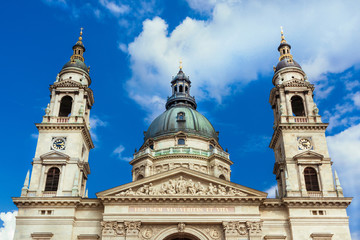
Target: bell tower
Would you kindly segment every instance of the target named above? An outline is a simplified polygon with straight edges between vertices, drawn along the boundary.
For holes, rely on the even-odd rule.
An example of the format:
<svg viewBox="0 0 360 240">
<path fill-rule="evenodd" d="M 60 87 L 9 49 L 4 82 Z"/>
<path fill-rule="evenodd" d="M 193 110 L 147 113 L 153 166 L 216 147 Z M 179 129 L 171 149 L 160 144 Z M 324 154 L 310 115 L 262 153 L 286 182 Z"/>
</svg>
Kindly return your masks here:
<svg viewBox="0 0 360 240">
<path fill-rule="evenodd" d="M 85 48 L 82 42 L 82 28 L 79 38 L 73 48 L 73 54 L 70 59 L 63 67 L 57 76 L 55 81 L 50 87 L 50 101 L 45 110 L 45 114 L 41 123 L 35 124 L 39 132 L 35 156 L 32 163 L 33 167 L 29 185 L 29 175 L 27 175 L 24 185 L 22 189 L 21 197 L 33 197 L 86 196 L 86 187 L 87 177 L 90 172 L 88 161 L 89 152 L 94 146 L 90 134 L 90 122 L 89 124 L 90 111 L 94 103 L 93 91 L 89 88 L 91 81 L 89 73 L 89 69 L 84 62 L 83 52 L 85 52 Z"/>
<path fill-rule="evenodd" d="M 274 75 L 272 81 L 274 87 L 271 91 L 269 101 L 272 107 L 274 116 L 273 134 L 270 146 L 275 151 L 275 158 L 274 173 L 276 177 L 278 185 L 278 189 L 280 197 L 343 197 L 342 190 L 336 172 L 335 175 L 335 185 L 331 166 L 332 164 L 328 151 L 325 134 L 328 124 L 322 122 L 317 106 L 313 99 L 314 93 L 314 85 L 309 82 L 305 73 L 299 64 L 294 60 L 290 51 L 292 47 L 286 41 L 281 28 L 281 42 L 278 48 L 280 53 L 279 62 L 274 69 Z"/>
</svg>

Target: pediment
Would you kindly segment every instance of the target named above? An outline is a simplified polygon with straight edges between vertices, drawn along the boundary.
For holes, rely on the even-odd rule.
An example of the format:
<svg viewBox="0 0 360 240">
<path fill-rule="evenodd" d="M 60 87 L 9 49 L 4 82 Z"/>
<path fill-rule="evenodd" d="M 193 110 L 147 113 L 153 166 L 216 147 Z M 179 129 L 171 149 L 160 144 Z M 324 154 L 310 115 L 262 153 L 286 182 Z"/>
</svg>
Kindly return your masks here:
<svg viewBox="0 0 360 240">
<path fill-rule="evenodd" d="M 60 152 L 53 150 L 53 151 L 46 153 L 40 156 L 40 159 L 43 160 L 48 160 L 46 159 L 53 160 L 66 160 L 70 159 L 70 156 L 61 152 Z"/>
<path fill-rule="evenodd" d="M 318 159 L 323 159 L 324 157 L 324 156 L 318 153 L 308 150 L 308 151 L 303 152 L 298 154 L 293 157 L 295 159 L 305 158 Z"/>
<path fill-rule="evenodd" d="M 62 80 L 59 82 L 54 83 L 54 85 L 56 85 L 58 87 L 81 87 L 82 85 L 82 84 L 76 81 L 68 79 L 64 79 L 66 80 Z"/>
<path fill-rule="evenodd" d="M 110 189 L 96 194 L 98 198 L 105 197 L 134 197 L 132 196 L 141 197 L 147 197 L 151 196 L 166 197 L 179 196 L 184 197 L 188 196 L 211 197 L 225 197 L 223 198 L 232 197 L 255 197 L 266 198 L 267 193 L 253 189 L 231 182 L 186 168 L 180 167 L 164 172 L 136 181 Z"/>
<path fill-rule="evenodd" d="M 303 80 L 298 79 L 294 78 L 295 79 L 288 80 L 283 82 L 283 85 L 286 87 L 305 87 L 309 85 L 311 83 L 306 82 Z"/>
</svg>

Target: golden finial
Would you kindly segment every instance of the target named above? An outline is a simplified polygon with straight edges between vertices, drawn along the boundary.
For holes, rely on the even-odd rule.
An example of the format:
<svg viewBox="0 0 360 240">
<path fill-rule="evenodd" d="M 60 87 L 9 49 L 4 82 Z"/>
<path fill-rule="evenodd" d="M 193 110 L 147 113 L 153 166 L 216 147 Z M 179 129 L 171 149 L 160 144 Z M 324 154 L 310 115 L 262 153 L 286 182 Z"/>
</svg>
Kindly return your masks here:
<svg viewBox="0 0 360 240">
<path fill-rule="evenodd" d="M 281 43 L 286 43 L 286 41 L 284 35 L 283 28 L 281 25 L 280 29 L 281 27 Z"/>
<path fill-rule="evenodd" d="M 81 28 L 79 39 L 79 41 L 82 41 L 82 32 L 83 28 L 81 26 L 80 30 Z"/>
<path fill-rule="evenodd" d="M 179 69 L 182 70 L 182 60 L 180 58 L 179 65 Z"/>
</svg>

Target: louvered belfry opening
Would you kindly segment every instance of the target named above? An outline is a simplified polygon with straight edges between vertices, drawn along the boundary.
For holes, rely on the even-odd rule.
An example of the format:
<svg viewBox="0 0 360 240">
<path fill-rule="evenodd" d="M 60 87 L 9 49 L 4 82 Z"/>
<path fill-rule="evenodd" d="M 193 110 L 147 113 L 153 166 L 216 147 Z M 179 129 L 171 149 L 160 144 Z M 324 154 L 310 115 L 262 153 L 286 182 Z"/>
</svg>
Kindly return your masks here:
<svg viewBox="0 0 360 240">
<path fill-rule="evenodd" d="M 304 175 L 306 187 L 307 192 L 308 191 L 320 191 L 317 175 L 317 173 L 315 169 L 311 167 L 306 167 L 304 171 Z"/>
<path fill-rule="evenodd" d="M 60 170 L 58 168 L 54 167 L 52 168 L 50 168 L 47 174 L 45 189 L 45 191 L 57 191 L 58 187 L 60 172 Z"/>
</svg>

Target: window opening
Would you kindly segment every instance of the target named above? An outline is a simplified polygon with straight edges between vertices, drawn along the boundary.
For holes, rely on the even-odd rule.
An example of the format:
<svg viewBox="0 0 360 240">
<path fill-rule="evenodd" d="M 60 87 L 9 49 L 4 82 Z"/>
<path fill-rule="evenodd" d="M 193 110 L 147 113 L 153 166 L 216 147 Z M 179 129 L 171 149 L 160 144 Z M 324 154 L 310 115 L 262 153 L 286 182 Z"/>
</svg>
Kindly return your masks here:
<svg viewBox="0 0 360 240">
<path fill-rule="evenodd" d="M 185 145 L 185 139 L 181 138 L 179 139 L 178 140 L 178 145 Z"/>
<path fill-rule="evenodd" d="M 141 173 L 139 176 L 138 174 L 137 180 L 143 179 L 144 177 Z"/>
<path fill-rule="evenodd" d="M 222 174 L 218 177 L 221 179 L 226 180 L 225 176 Z"/>
<path fill-rule="evenodd" d="M 307 191 L 320 191 L 317 175 L 317 173 L 315 169 L 311 167 L 306 167 L 304 171 L 304 175 L 306 188 Z"/>
<path fill-rule="evenodd" d="M 177 115 L 177 121 L 185 121 L 185 113 L 183 112 L 179 112 Z"/>
<path fill-rule="evenodd" d="M 59 117 L 67 117 L 71 114 L 72 104 L 72 98 L 70 96 L 66 96 L 62 98 L 61 101 L 59 115 Z"/>
<path fill-rule="evenodd" d="M 179 92 L 181 92 L 182 94 L 183 90 L 183 86 L 181 84 L 179 87 Z"/>
<path fill-rule="evenodd" d="M 57 191 L 58 187 L 60 172 L 60 170 L 58 168 L 54 167 L 52 169 L 51 167 L 48 171 L 46 180 L 45 191 Z"/>
<path fill-rule="evenodd" d="M 291 99 L 291 103 L 293 114 L 293 115 L 298 116 L 305 116 L 305 111 L 303 101 L 301 97 L 299 96 L 293 96 Z"/>
<path fill-rule="evenodd" d="M 188 93 L 188 88 L 189 87 L 185 86 L 185 92 Z"/>
</svg>

